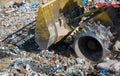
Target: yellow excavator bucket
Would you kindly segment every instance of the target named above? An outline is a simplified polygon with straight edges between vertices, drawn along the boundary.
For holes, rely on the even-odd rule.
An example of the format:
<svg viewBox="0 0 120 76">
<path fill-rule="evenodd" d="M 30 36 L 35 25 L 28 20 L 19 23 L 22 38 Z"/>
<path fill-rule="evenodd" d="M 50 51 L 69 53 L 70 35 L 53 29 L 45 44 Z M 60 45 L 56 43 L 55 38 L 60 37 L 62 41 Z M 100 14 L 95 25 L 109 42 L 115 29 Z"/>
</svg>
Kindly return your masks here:
<svg viewBox="0 0 120 76">
<path fill-rule="evenodd" d="M 61 14 L 60 10 L 63 10 L 62 6 L 63 8 L 64 4 L 60 2 L 62 1 L 61 0 L 51 0 L 51 1 L 39 7 L 39 9 L 37 19 L 35 33 L 35 39 L 37 43 L 38 43 L 41 48 L 48 48 L 51 44 L 56 43 L 56 42 L 61 40 L 70 30 L 65 21 L 63 16 Z M 69 1 L 65 2 L 68 3 L 68 2 Z M 64 9 L 67 10 L 67 9 L 68 8 Z M 64 2 L 67 0 L 63 1 Z M 71 1 L 73 0 L 69 0 Z"/>
</svg>

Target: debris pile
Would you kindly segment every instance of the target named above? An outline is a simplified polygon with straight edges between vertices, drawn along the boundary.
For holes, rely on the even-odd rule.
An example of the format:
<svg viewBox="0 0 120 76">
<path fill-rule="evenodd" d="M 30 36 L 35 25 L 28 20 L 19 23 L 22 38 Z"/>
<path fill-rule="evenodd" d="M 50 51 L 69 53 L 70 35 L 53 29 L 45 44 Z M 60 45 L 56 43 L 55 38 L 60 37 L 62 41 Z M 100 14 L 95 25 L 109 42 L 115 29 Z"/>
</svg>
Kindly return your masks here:
<svg viewBox="0 0 120 76">
<path fill-rule="evenodd" d="M 44 75 L 50 75 L 50 76 L 54 75 L 58 75 L 58 76 L 62 75 L 64 76 L 72 74 L 76 74 L 76 75 L 80 73 L 80 74 L 84 74 L 82 72 L 83 69 L 84 71 L 85 72 L 86 72 L 85 70 L 88 70 L 89 68 L 90 63 L 89 63 L 83 59 L 76 58 L 72 57 L 68 58 L 70 57 L 65 57 L 61 55 L 56 54 L 53 52 L 51 52 L 47 50 L 43 50 L 39 53 L 37 54 L 31 53 L 33 54 L 24 51 L 20 53 L 16 56 L 16 59 L 15 57 L 11 57 L 10 63 L 9 64 L 7 68 L 2 69 L 1 75 L 10 74 L 8 75 L 12 75 L 15 76 L 13 75 L 25 76 L 23 75 L 28 76 L 32 76 L 30 75 L 36 76 L 41 75 L 39 76 Z M 73 69 L 78 68 L 75 70 Z M 81 73 L 80 71 L 81 69 Z"/>
<path fill-rule="evenodd" d="M 3 76 L 7 74 L 9 76 L 9 75 L 14 76 L 16 75 L 21 76 L 54 76 L 52 75 L 59 76 L 80 76 L 95 75 L 99 76 L 104 75 L 109 75 L 113 76 L 114 75 L 119 76 L 120 72 L 120 70 L 119 65 L 120 67 L 120 62 L 118 60 L 114 60 L 106 59 L 105 61 L 98 64 L 92 63 L 84 59 L 78 58 L 76 58 L 72 56 L 68 57 L 57 54 L 53 51 L 43 50 L 38 53 L 37 54 L 24 51 L 22 51 L 16 55 L 13 55 L 10 53 L 11 51 L 8 52 L 0 62 L 1 65 L 0 66 L 4 66 L 4 67 L 0 69 L 1 70 L 0 75 Z M 5 58 L 7 59 L 5 61 Z M 8 64 L 3 64 L 6 63 Z"/>
<path fill-rule="evenodd" d="M 12 33 L 16 31 L 26 25 L 35 20 L 35 18 L 37 15 L 38 8 L 36 7 L 39 5 L 38 2 L 39 4 L 38 0 L 34 0 L 34 1 L 27 3 L 29 2 L 17 2 L 19 3 L 13 2 L 14 3 L 9 6 L 10 7 L 1 8 L 0 11 L 0 34 L 1 32 L 0 36 L 0 40 L 4 39 L 6 37 Z"/>
<path fill-rule="evenodd" d="M 63 51 L 61 51 L 66 47 L 62 48 L 63 47 L 59 46 L 59 52 L 58 54 L 55 50 L 53 51 L 45 50 L 41 50 L 38 48 L 36 49 L 40 51 L 36 53 L 35 54 L 36 50 L 32 49 L 32 53 L 31 50 L 26 51 L 26 50 L 18 48 L 20 47 L 32 45 L 37 46 L 37 44 L 35 44 L 31 41 L 33 40 L 28 40 L 32 42 L 28 45 L 24 45 L 24 44 L 18 47 L 18 46 L 10 44 L 7 45 L 7 44 L 3 46 L 0 46 L 0 76 L 119 76 L 120 74 L 120 60 L 119 62 L 120 57 L 120 53 L 116 56 L 111 58 L 107 58 L 102 62 L 98 63 L 94 63 L 87 60 L 83 58 L 76 58 L 76 57 L 72 55 L 68 56 L 64 56 L 62 53 Z M 38 2 L 38 0 L 34 0 L 30 2 L 24 2 L 26 1 L 20 2 L 9 2 L 11 3 L 4 6 L 6 8 L 1 8 L 0 11 L 0 42 L 5 38 L 10 35 L 10 34 L 15 32 L 19 29 L 25 26 L 36 19 L 34 18 L 37 16 L 38 8 L 36 8 L 40 5 L 50 1 L 51 0 L 42 0 L 42 2 Z M 105 38 L 103 39 L 101 39 L 105 45 L 105 39 L 108 39 L 106 33 L 104 37 L 104 33 L 108 32 L 110 34 L 111 34 L 107 29 L 103 30 L 104 29 L 102 26 L 96 27 L 98 26 L 95 26 L 96 28 L 90 29 L 92 27 L 85 27 L 89 29 L 89 34 L 90 32 L 90 31 L 95 30 L 94 34 L 95 33 L 103 33 L 102 35 L 100 35 L 96 34 L 97 36 L 101 38 L 103 37 Z M 118 51 L 119 53 L 119 44 L 117 45 L 116 43 L 116 46 L 114 46 L 115 51 Z M 14 38 L 16 38 L 16 35 L 20 35 L 18 34 L 16 34 L 11 37 L 14 41 L 15 42 Z M 66 54 L 70 54 L 67 49 L 67 51 L 64 51 Z M 108 48 L 107 43 L 105 47 Z M 97 27 L 99 30 L 96 31 L 96 29 Z M 35 48 L 33 47 L 27 47 L 30 48 Z M 88 6 L 90 5 L 91 7 L 91 4 L 88 4 Z M 22 34 L 23 34 L 23 32 L 19 33 Z M 88 11 L 87 9 L 86 7 L 86 11 Z M 0 45 L 2 45 L 2 43 L 0 43 Z M 83 29 L 84 31 L 86 30 L 84 29 Z M 112 38 L 111 35 L 110 38 Z M 20 37 L 17 38 L 20 39 Z M 22 41 L 25 42 L 25 40 Z M 102 31 L 100 32 L 101 29 Z"/>
</svg>

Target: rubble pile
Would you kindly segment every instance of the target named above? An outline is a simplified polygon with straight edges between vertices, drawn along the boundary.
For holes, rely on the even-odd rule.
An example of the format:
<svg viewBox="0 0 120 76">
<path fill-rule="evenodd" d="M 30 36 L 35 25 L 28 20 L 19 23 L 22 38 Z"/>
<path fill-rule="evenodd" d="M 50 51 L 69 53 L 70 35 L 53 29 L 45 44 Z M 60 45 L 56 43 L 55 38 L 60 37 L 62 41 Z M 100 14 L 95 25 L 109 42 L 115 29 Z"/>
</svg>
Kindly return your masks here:
<svg viewBox="0 0 120 76">
<path fill-rule="evenodd" d="M 73 56 L 67 57 L 60 54 L 58 54 L 53 51 L 43 50 L 36 54 L 34 53 L 23 51 L 19 50 L 22 52 L 17 53 L 17 55 L 12 54 L 12 52 L 8 50 L 7 54 L 3 54 L 1 56 L 3 57 L 0 62 L 1 65 L 0 66 L 4 66 L 1 68 L 0 69 L 0 75 L 3 76 L 36 76 L 94 76 L 92 75 L 99 76 L 110 76 L 108 75 L 115 76 L 119 76 L 120 72 L 120 65 L 118 60 L 109 59 L 109 58 L 107 59 L 103 62 L 96 64 L 97 63 L 92 63 L 88 61 L 85 60 L 87 59 L 76 58 Z M 6 52 L 1 52 L 4 53 Z M 4 55 L 4 57 L 2 56 Z M 4 64 L 5 63 L 7 64 Z"/>
<path fill-rule="evenodd" d="M 39 52 L 37 53 L 34 52 L 37 50 L 32 50 L 32 52 L 29 51 L 29 52 L 19 48 L 17 46 L 8 44 L 10 45 L 0 46 L 0 76 L 120 76 L 120 63 L 119 58 L 120 60 L 120 54 L 118 54 L 117 59 L 115 56 L 113 59 L 109 58 L 106 58 L 103 62 L 97 63 L 90 62 L 83 58 L 77 58 L 72 55 L 68 57 L 69 56 L 63 56 L 65 55 L 61 54 L 63 51 L 59 51 L 59 53 L 57 53 L 54 51 L 44 50 L 40 50 L 38 47 Z M 10 34 L 15 32 L 19 29 L 23 27 L 31 22 L 35 20 L 35 18 L 37 15 L 38 10 L 37 6 L 41 5 L 39 4 L 43 4 L 49 1 L 50 0 L 42 0 L 42 2 L 41 3 L 36 0 L 31 1 L 33 2 L 14 2 L 9 5 L 11 6 L 5 6 L 5 8 L 1 8 L 0 11 L 0 42 L 5 38 L 10 35 Z M 63 53 L 70 54 L 68 51 L 64 51 L 65 52 Z M 59 47 L 58 49 L 64 49 L 60 47 Z M 32 43 L 33 45 L 38 45 L 36 44 Z M 28 47 L 31 48 L 35 48 L 33 47 Z M 22 46 L 27 46 L 25 45 L 24 45 Z M 2 44 L 1 42 L 0 45 Z M 30 41 L 32 42 L 32 40 Z M 30 43 L 29 45 L 31 45 Z M 12 48 L 9 48 L 10 47 Z"/>
<path fill-rule="evenodd" d="M 83 72 L 86 72 L 87 75 L 86 69 L 87 71 L 89 68 L 90 63 L 89 63 L 83 59 L 76 58 L 72 57 L 67 57 L 60 55 L 54 53 L 54 51 L 42 50 L 41 52 L 37 54 L 31 53 L 30 53 L 23 51 L 16 56 L 9 56 L 11 57 L 10 62 L 6 68 L 2 69 L 1 70 L 0 76 L 1 75 L 3 75 L 8 74 L 14 76 L 16 75 L 21 76 L 47 76 L 47 75 L 51 76 L 55 75 L 56 76 L 61 76 L 59 75 L 66 76 L 66 75 L 70 76 L 74 74 L 79 75 L 81 75 L 86 74 Z M 76 68 L 78 69 L 75 69 Z"/>
<path fill-rule="evenodd" d="M 11 5 L 7 8 L 8 7 L 4 8 L 1 8 L 0 11 L 0 34 L 1 32 L 0 36 L 0 40 L 4 39 L 5 37 L 16 31 L 26 25 L 35 20 L 35 18 L 37 15 L 38 8 L 37 7 L 39 4 L 38 0 L 34 0 L 34 1 L 27 3 L 29 2 L 19 2 L 17 3 L 13 2 L 15 3 Z"/>
</svg>

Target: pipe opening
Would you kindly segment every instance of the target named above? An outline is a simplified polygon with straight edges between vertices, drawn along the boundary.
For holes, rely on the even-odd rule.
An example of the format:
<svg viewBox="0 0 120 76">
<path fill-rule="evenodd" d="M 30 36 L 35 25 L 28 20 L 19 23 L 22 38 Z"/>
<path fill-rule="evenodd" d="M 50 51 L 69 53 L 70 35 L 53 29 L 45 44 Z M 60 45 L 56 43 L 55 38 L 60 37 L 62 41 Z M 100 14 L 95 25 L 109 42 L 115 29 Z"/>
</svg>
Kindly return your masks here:
<svg viewBox="0 0 120 76">
<path fill-rule="evenodd" d="M 101 60 L 101 59 L 103 55 L 103 50 L 102 46 L 98 40 L 94 38 L 89 36 L 84 36 L 86 37 L 80 37 L 78 43 L 79 48 L 82 54 L 88 59 L 93 61 L 97 61 Z"/>
</svg>

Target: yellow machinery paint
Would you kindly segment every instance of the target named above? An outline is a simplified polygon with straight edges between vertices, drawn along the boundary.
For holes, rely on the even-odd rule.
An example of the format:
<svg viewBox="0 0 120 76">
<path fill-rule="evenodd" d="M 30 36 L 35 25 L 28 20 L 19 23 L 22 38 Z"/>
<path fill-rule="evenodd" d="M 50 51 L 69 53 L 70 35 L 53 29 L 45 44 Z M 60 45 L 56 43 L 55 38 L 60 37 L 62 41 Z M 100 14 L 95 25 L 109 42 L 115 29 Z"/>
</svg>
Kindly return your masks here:
<svg viewBox="0 0 120 76">
<path fill-rule="evenodd" d="M 45 45 L 48 45 L 50 35 L 49 31 L 49 26 L 53 27 L 51 28 L 50 29 L 50 30 L 55 29 L 54 26 L 55 18 L 59 16 L 58 15 L 58 12 L 56 13 L 57 15 L 55 16 L 53 16 L 53 10 L 56 10 L 57 12 L 57 8 L 59 8 L 57 3 L 56 5 L 56 0 L 53 0 L 49 2 L 50 3 L 44 4 L 45 5 L 39 7 L 39 9 L 37 19 L 36 26 L 35 35 L 36 43 L 37 41 L 39 45 L 42 46 L 42 45 L 45 46 L 46 49 L 48 47 Z M 55 30 L 52 31 L 54 32 L 52 32 L 54 36 L 55 36 L 55 32 L 56 34 Z M 54 37 L 55 38 L 51 40 L 56 40 L 54 39 L 57 37 Z M 51 41 L 53 42 L 55 41 Z M 40 42 L 42 43 L 39 43 Z"/>
<path fill-rule="evenodd" d="M 52 43 L 56 43 L 56 42 L 61 40 L 69 31 L 71 29 L 68 29 L 68 28 L 64 21 L 65 21 L 63 17 L 61 15 L 60 10 L 64 11 L 62 10 L 66 11 L 69 9 L 67 8 L 63 8 L 67 3 L 69 4 L 69 0 L 51 0 L 51 1 L 39 7 L 39 9 L 37 19 L 35 33 L 35 39 L 37 43 L 42 47 L 40 48 L 46 48 L 52 44 Z M 60 27 L 61 26 L 56 25 L 56 22 L 57 24 L 59 18 L 61 18 L 61 20 L 64 25 Z M 68 6 L 71 8 L 71 9 L 70 9 L 71 11 L 74 6 L 72 6 L 72 8 L 71 7 L 71 5 Z M 73 0 L 70 0 L 70 3 L 71 1 L 73 2 Z M 66 25 L 66 29 L 65 27 Z M 61 30 L 61 34 L 60 32 Z M 71 2 L 70 5 L 71 3 L 72 4 Z"/>
</svg>

